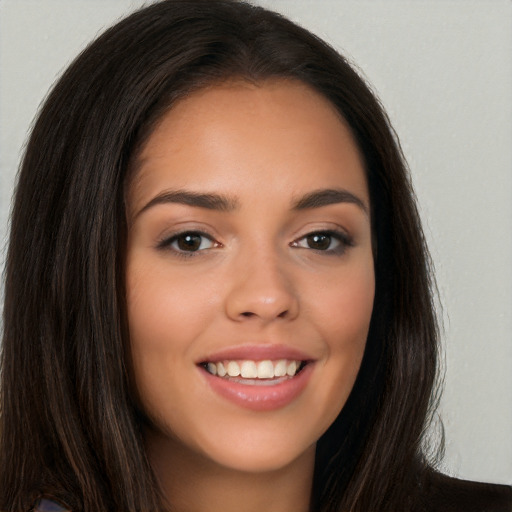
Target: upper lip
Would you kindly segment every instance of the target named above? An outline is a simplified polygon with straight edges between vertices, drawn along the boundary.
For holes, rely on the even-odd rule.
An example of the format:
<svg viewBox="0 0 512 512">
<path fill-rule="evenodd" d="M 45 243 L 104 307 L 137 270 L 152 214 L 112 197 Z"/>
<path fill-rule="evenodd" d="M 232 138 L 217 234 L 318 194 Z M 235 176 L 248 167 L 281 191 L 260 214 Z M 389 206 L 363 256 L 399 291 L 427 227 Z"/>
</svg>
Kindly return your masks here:
<svg viewBox="0 0 512 512">
<path fill-rule="evenodd" d="M 260 344 L 256 345 L 240 345 L 224 348 L 211 353 L 197 361 L 197 364 L 207 362 L 211 362 L 231 360 L 252 360 L 256 361 L 263 360 L 278 360 L 282 359 L 308 361 L 313 360 L 311 356 L 295 347 L 283 345 L 275 345 Z"/>
</svg>

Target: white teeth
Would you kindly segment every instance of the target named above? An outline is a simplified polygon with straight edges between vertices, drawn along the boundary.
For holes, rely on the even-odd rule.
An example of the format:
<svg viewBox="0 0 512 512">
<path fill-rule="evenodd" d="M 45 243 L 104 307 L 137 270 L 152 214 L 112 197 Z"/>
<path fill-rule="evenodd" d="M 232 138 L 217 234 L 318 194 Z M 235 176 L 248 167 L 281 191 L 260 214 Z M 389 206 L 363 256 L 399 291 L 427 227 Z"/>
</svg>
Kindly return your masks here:
<svg viewBox="0 0 512 512">
<path fill-rule="evenodd" d="M 280 360 L 280 362 L 279 360 L 275 366 L 274 371 L 275 378 L 276 377 L 281 377 L 286 375 L 287 373 L 287 364 L 286 360 Z"/>
<path fill-rule="evenodd" d="M 257 362 L 250 360 L 238 361 L 208 362 L 205 366 L 206 370 L 211 374 L 221 377 L 240 377 L 243 379 L 271 379 L 283 377 L 291 377 L 295 376 L 301 365 L 301 361 L 283 359 L 274 361 L 269 360 L 265 360 Z"/>
<path fill-rule="evenodd" d="M 289 363 L 287 367 L 287 375 L 292 376 L 294 376 L 296 372 L 297 368 L 297 363 L 294 361 L 293 361 Z"/>
<path fill-rule="evenodd" d="M 224 377 L 227 373 L 225 368 L 222 362 L 220 362 L 215 365 L 215 363 L 208 363 L 208 369 L 210 364 L 216 366 L 217 374 L 218 375 L 221 377 Z"/>
<path fill-rule="evenodd" d="M 257 373 L 257 377 L 261 379 L 270 378 L 274 378 L 274 367 L 271 361 L 270 360 L 266 360 L 259 363 L 258 362 Z"/>
<path fill-rule="evenodd" d="M 255 362 L 251 361 L 244 361 L 241 366 L 241 368 L 240 375 L 244 378 L 257 378 L 258 376 L 258 370 L 256 365 Z"/>
<path fill-rule="evenodd" d="M 240 375 L 240 367 L 238 363 L 234 361 L 229 361 L 227 365 L 227 374 L 231 377 L 236 377 Z"/>
</svg>

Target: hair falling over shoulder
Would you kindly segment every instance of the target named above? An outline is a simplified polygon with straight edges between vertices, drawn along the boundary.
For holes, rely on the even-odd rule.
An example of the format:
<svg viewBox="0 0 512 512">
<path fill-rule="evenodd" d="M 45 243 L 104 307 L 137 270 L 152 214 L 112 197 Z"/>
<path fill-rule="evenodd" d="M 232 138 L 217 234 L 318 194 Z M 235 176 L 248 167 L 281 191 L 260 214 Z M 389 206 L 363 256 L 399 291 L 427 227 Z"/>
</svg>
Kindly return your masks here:
<svg viewBox="0 0 512 512">
<path fill-rule="evenodd" d="M 414 510 L 415 494 L 427 465 L 421 442 L 436 400 L 438 332 L 434 311 L 430 262 L 407 170 L 396 136 L 378 100 L 346 60 L 322 40 L 277 14 L 238 0 L 166 0 L 137 11 L 106 31 L 77 57 L 50 93 L 34 125 L 20 169 L 12 215 L 6 274 L 3 341 L 1 361 L 0 476 L 0 511 L 28 511 L 39 494 L 55 496 L 75 512 L 106 510 L 149 512 L 165 508 L 145 452 L 140 419 L 131 392 L 124 282 L 124 261 L 126 234 L 124 190 L 133 157 L 156 123 L 178 99 L 197 90 L 235 77 L 256 83 L 271 78 L 298 80 L 312 87 L 331 102 L 349 125 L 364 161 L 369 186 L 375 254 L 376 295 L 367 346 L 356 384 L 341 414 L 318 442 L 312 502 L 314 512 Z"/>
</svg>

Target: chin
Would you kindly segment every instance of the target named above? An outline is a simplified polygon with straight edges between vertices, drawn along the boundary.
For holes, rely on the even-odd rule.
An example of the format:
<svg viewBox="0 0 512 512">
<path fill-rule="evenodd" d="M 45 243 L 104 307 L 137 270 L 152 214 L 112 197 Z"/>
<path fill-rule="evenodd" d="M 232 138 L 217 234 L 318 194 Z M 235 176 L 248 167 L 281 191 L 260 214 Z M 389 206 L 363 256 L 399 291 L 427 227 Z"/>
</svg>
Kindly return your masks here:
<svg viewBox="0 0 512 512">
<path fill-rule="evenodd" d="M 244 473 L 268 473 L 277 472 L 309 457 L 314 461 L 315 447 L 315 443 L 305 450 L 301 447 L 291 447 L 288 449 L 282 449 L 275 444 L 267 447 L 255 446 L 242 449 L 235 451 L 225 451 L 221 454 L 209 454 L 208 458 L 219 466 L 229 470 Z"/>
</svg>

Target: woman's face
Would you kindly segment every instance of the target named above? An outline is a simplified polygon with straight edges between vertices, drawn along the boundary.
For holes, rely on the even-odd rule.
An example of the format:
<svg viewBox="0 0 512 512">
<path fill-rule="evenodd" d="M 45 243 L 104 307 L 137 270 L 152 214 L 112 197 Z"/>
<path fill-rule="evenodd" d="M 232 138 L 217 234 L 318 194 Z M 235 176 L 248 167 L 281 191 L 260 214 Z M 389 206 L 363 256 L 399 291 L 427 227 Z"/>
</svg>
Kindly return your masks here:
<svg viewBox="0 0 512 512">
<path fill-rule="evenodd" d="M 314 450 L 315 443 L 339 414 L 354 384 L 365 346 L 374 299 L 374 280 L 368 192 L 361 158 L 347 127 L 330 103 L 305 85 L 295 82 L 271 81 L 258 86 L 237 82 L 197 92 L 177 104 L 159 123 L 140 154 L 137 173 L 127 192 L 129 231 L 127 259 L 127 302 L 134 377 L 140 405 L 152 425 L 146 435 L 188 453 L 240 471 L 261 471 L 277 469 Z"/>
</svg>

